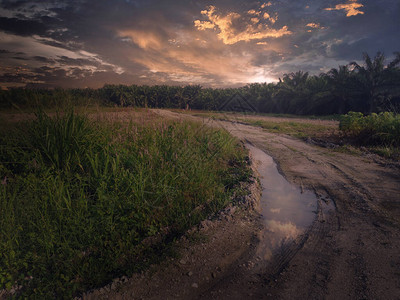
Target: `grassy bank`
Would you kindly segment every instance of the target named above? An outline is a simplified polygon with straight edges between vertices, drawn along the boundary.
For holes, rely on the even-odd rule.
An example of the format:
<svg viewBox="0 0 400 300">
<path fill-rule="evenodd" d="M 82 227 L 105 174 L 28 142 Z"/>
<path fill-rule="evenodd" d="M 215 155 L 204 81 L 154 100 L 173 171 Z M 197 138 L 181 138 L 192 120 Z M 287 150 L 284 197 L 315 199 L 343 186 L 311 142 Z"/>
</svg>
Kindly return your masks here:
<svg viewBox="0 0 400 300">
<path fill-rule="evenodd" d="M 246 152 L 227 132 L 203 127 L 197 123 L 163 121 L 145 118 L 149 122 L 106 122 L 97 122 L 71 112 L 50 117 L 40 112 L 34 121 L 19 122 L 2 129 L 0 143 L 0 289 L 10 289 L 20 286 L 18 293 L 27 297 L 48 298 L 69 298 L 93 287 L 101 286 L 113 278 L 140 270 L 159 259 L 173 239 L 207 216 L 221 209 L 230 201 L 239 181 L 248 179 L 250 174 L 246 159 Z"/>
<path fill-rule="evenodd" d="M 400 115 L 388 112 L 377 114 L 373 113 L 370 115 L 365 116 L 359 112 L 351 112 L 341 117 L 339 128 L 349 137 L 350 137 L 360 144 L 365 145 L 371 145 L 400 146 Z"/>
<path fill-rule="evenodd" d="M 346 138 L 352 143 L 359 146 L 366 146 L 371 151 L 385 157 L 396 159 L 400 159 L 400 115 L 389 112 L 386 112 L 377 114 L 373 113 L 365 116 L 359 112 L 350 112 L 347 114 L 342 116 L 339 125 L 340 129 Z"/>
</svg>

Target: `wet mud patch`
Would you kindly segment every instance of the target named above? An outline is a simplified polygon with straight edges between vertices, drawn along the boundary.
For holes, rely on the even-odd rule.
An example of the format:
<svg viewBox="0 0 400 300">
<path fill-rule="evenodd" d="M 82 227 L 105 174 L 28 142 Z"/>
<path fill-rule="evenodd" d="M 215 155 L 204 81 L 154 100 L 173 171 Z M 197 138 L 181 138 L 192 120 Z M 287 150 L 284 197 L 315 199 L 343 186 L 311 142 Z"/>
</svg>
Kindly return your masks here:
<svg viewBox="0 0 400 300">
<path fill-rule="evenodd" d="M 271 260 L 275 254 L 282 252 L 292 243 L 300 238 L 316 218 L 318 211 L 318 199 L 314 192 L 302 189 L 293 185 L 286 180 L 284 176 L 279 173 L 277 166 L 272 157 L 261 150 L 247 143 L 246 147 L 251 151 L 253 158 L 256 162 L 257 168 L 262 189 L 262 194 L 260 204 L 263 224 L 266 228 L 261 232 L 260 243 L 258 249 L 258 255 L 265 260 Z"/>
</svg>

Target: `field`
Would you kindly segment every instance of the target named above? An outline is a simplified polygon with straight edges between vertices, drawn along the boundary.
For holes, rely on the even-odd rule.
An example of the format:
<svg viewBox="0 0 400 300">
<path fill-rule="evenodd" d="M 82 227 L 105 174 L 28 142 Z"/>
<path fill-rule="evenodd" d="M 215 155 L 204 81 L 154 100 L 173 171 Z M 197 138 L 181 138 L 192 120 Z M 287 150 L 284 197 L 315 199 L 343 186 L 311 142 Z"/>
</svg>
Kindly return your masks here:
<svg viewBox="0 0 400 300">
<path fill-rule="evenodd" d="M 88 289 L 101 286 L 116 277 L 140 271 L 171 253 L 171 242 L 200 221 L 222 209 L 232 200 L 234 194 L 240 192 L 239 183 L 249 179 L 250 171 L 246 161 L 246 152 L 239 142 L 223 130 L 206 128 L 197 122 L 165 120 L 147 110 L 90 111 L 84 115 L 70 110 L 47 114 L 41 111 L 27 116 L 16 115 L 3 124 L 0 142 L 0 215 L 0 283 L 3 288 L 16 291 L 25 297 L 68 298 Z"/>
</svg>

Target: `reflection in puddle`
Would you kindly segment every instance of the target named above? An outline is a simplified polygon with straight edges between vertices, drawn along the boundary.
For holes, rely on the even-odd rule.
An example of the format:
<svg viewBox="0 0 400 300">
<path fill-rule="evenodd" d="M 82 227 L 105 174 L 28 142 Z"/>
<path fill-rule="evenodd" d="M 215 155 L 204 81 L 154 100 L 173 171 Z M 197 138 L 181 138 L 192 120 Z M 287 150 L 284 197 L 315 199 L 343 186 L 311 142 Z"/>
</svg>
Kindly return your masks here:
<svg viewBox="0 0 400 300">
<path fill-rule="evenodd" d="M 317 209 L 317 199 L 314 193 L 310 191 L 302 191 L 288 182 L 278 171 L 277 166 L 271 157 L 258 148 L 247 144 L 246 146 L 251 151 L 253 158 L 257 163 L 257 169 L 259 173 L 262 187 L 261 208 L 265 229 L 262 234 L 258 255 L 264 259 L 269 260 L 275 252 L 280 250 L 285 244 L 296 239 L 312 223 L 316 216 L 315 213 Z"/>
</svg>

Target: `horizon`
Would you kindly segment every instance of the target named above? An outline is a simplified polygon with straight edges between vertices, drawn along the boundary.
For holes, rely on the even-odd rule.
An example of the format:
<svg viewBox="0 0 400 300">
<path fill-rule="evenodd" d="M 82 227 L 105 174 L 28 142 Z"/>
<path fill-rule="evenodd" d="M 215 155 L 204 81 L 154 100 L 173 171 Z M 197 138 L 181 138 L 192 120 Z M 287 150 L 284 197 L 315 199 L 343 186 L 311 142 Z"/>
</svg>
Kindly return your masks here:
<svg viewBox="0 0 400 300">
<path fill-rule="evenodd" d="M 301 70 L 315 76 L 352 61 L 361 62 L 363 51 L 373 56 L 381 50 L 389 61 L 396 50 L 400 49 L 398 34 L 400 27 L 400 3 L 395 0 L 368 1 L 364 0 L 329 0 L 319 1 L 301 0 L 294 3 L 288 0 L 270 1 L 184 1 L 134 0 L 103 1 L 81 0 L 67 1 L 49 0 L 38 3 L 27 0 L 16 1 L 2 0 L 0 8 L 0 87 L 95 88 L 100 88 L 107 84 L 140 85 L 198 85 L 215 88 L 240 87 L 250 83 L 276 82 L 284 74 Z"/>
</svg>

